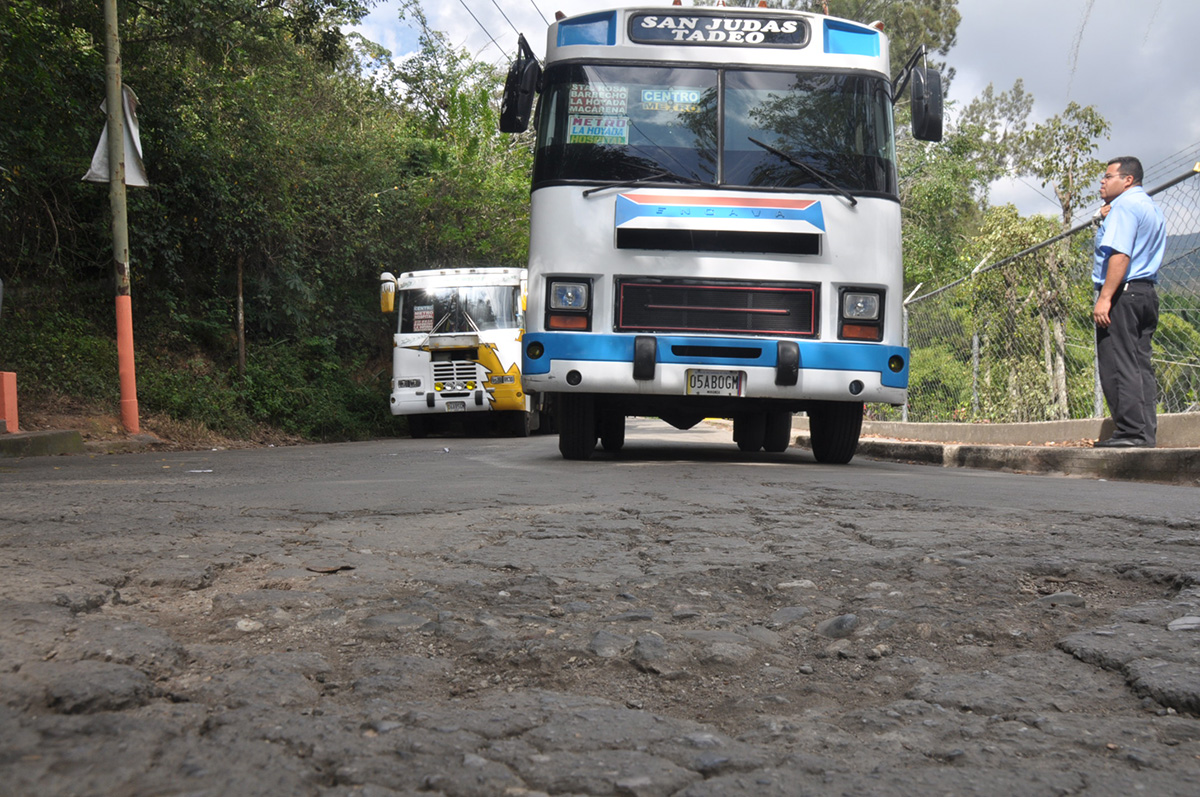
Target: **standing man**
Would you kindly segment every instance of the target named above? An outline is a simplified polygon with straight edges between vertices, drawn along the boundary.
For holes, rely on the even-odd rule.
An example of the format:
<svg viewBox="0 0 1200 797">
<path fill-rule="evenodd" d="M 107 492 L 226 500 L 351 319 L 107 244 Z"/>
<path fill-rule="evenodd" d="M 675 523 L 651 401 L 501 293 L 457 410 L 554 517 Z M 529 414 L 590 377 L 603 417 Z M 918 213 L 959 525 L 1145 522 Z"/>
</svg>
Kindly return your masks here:
<svg viewBox="0 0 1200 797">
<path fill-rule="evenodd" d="M 1159 305 L 1155 287 L 1165 251 L 1166 229 L 1162 213 L 1142 187 L 1143 171 L 1140 161 L 1132 156 L 1110 159 L 1101 183 L 1102 221 L 1096 235 L 1093 278 L 1098 294 L 1093 313 L 1101 385 L 1116 427 L 1112 437 L 1094 444 L 1101 448 L 1154 447 L 1156 443 L 1156 409 L 1157 387 L 1151 360 L 1151 340 L 1157 326 Z"/>
</svg>

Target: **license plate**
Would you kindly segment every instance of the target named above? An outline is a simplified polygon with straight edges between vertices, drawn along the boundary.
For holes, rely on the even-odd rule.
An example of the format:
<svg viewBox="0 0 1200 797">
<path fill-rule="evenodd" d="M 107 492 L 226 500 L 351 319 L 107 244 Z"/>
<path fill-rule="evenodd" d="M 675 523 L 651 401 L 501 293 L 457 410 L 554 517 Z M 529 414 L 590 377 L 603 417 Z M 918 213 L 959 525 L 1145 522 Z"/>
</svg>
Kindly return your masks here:
<svg viewBox="0 0 1200 797">
<path fill-rule="evenodd" d="M 743 395 L 744 385 L 744 372 L 738 371 L 719 371 L 688 369 L 687 374 L 687 394 L 694 395 L 729 396 L 739 397 Z"/>
<path fill-rule="evenodd" d="M 445 406 L 447 412 L 466 412 L 466 401 L 448 401 Z"/>
</svg>

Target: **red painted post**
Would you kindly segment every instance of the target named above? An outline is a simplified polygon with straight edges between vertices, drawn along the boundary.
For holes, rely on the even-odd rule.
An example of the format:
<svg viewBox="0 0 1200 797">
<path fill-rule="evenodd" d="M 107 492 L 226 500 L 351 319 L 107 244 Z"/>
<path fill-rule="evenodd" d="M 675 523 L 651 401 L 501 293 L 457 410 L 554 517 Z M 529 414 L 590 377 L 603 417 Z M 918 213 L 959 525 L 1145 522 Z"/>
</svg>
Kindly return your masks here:
<svg viewBox="0 0 1200 797">
<path fill-rule="evenodd" d="M 117 343 L 120 392 L 120 407 L 122 424 L 128 433 L 136 434 L 140 431 L 135 368 L 131 302 L 130 294 L 116 296 Z"/>
<path fill-rule="evenodd" d="M 12 433 L 18 432 L 17 382 L 15 372 L 0 372 L 0 419 L 4 419 L 7 432 Z"/>
</svg>

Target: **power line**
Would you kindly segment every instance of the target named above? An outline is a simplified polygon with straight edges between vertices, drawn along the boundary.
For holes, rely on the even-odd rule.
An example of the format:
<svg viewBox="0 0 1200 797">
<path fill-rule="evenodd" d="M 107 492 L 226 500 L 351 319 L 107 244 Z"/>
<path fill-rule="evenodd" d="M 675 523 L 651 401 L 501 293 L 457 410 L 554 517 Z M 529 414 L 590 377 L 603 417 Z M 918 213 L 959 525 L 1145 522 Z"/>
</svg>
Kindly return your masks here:
<svg viewBox="0 0 1200 797">
<path fill-rule="evenodd" d="M 499 45 L 489 31 L 480 21 L 466 4 L 465 0 L 459 0 L 468 13 L 484 32 L 495 46 L 503 53 L 507 55 L 506 51 Z"/>
<path fill-rule="evenodd" d="M 541 18 L 544 24 L 549 25 L 548 21 L 545 16 L 541 11 L 534 0 L 529 0 Z"/>
<path fill-rule="evenodd" d="M 503 17 L 513 30 L 516 34 L 520 35 L 520 31 L 512 23 L 496 0 L 492 0 L 493 5 L 498 9 Z"/>
</svg>

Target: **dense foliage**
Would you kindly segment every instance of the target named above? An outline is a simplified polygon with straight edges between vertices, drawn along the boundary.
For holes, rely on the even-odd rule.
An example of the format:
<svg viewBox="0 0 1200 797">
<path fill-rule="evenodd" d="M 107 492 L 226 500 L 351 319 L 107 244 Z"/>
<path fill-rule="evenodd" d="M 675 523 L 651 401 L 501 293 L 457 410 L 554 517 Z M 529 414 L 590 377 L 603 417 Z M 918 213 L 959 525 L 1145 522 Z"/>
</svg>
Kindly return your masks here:
<svg viewBox="0 0 1200 797">
<path fill-rule="evenodd" d="M 418 55 L 395 67 L 388 52 L 340 30 L 367 12 L 361 0 L 120 0 L 123 80 L 138 96 L 141 140 L 152 187 L 127 192 L 140 406 L 235 431 L 246 421 L 264 421 L 314 437 L 364 436 L 390 429 L 386 412 L 361 411 L 369 402 L 385 410 L 387 324 L 377 311 L 377 274 L 458 263 L 523 264 L 526 253 L 528 148 L 497 132 L 498 76 L 426 29 Z M 6 291 L 0 331 L 0 370 L 18 370 L 26 395 L 53 391 L 113 402 L 116 381 L 112 361 L 112 269 L 107 186 L 80 182 L 104 124 L 104 17 L 100 0 L 12 0 L 0 5 L 0 221 L 0 275 Z M 235 311 L 240 273 L 244 274 L 246 370 L 236 371 Z"/>
</svg>

